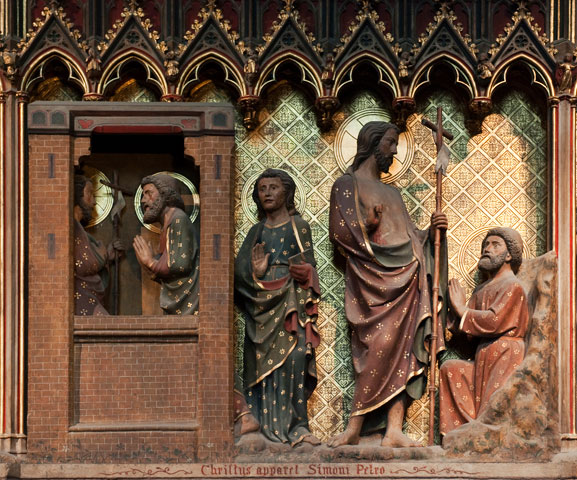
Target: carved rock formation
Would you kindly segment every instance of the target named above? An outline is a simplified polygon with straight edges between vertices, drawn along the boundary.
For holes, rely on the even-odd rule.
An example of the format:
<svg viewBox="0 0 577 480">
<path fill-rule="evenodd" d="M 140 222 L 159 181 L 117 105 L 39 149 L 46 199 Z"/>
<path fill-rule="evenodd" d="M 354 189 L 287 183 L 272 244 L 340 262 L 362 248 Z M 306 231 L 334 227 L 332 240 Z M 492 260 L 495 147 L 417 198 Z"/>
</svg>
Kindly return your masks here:
<svg viewBox="0 0 577 480">
<path fill-rule="evenodd" d="M 531 317 L 530 329 L 527 335 L 527 351 L 523 362 L 503 386 L 491 398 L 488 405 L 478 418 L 450 432 L 443 440 L 443 447 L 449 457 L 471 454 L 491 461 L 508 459 L 542 461 L 550 459 L 560 448 L 560 438 L 558 429 L 557 320 L 557 259 L 553 251 L 534 259 L 525 259 L 517 275 L 528 295 Z"/>
</svg>

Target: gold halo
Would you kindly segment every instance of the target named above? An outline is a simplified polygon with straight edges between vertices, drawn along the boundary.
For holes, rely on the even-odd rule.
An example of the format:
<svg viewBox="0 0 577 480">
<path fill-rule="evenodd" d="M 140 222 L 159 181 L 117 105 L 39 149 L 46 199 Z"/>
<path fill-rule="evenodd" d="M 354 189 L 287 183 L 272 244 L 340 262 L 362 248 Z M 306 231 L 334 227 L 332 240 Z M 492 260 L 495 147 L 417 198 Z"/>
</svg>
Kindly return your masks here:
<svg viewBox="0 0 577 480">
<path fill-rule="evenodd" d="M 110 183 L 108 178 L 102 171 L 90 166 L 84 166 L 83 170 L 84 174 L 93 184 L 95 203 L 91 218 L 85 228 L 89 228 L 97 225 L 107 218 L 113 206 L 113 192 L 111 188 L 101 183 L 100 180 Z"/>
<path fill-rule="evenodd" d="M 195 186 L 187 177 L 175 172 L 161 171 L 153 174 L 152 176 L 154 176 L 162 174 L 169 175 L 183 183 L 189 190 L 191 194 L 193 202 L 192 205 L 192 211 L 190 215 L 191 222 L 194 222 L 199 213 L 200 207 L 200 198 Z M 149 230 L 160 235 L 161 229 L 155 224 L 148 224 L 144 223 L 142 210 L 140 205 L 142 196 L 142 187 L 139 185 L 134 197 L 134 206 L 135 212 L 141 224 Z"/>
<path fill-rule="evenodd" d="M 357 149 L 357 141 L 358 133 L 365 124 L 371 121 L 390 121 L 390 117 L 387 111 L 376 107 L 372 107 L 363 110 L 350 116 L 342 123 L 337 132 L 335 137 L 334 150 L 336 161 L 343 174 L 352 163 Z M 408 130 L 399 134 L 398 151 L 390 167 L 389 173 L 385 174 L 381 174 L 381 180 L 386 183 L 392 183 L 401 177 L 408 169 L 413 161 L 414 151 L 414 139 L 412 133 Z"/>
<path fill-rule="evenodd" d="M 252 194 L 256 180 L 264 171 L 259 171 L 251 176 L 244 184 L 241 195 L 241 203 L 242 209 L 247 218 L 249 218 L 254 223 L 258 223 L 258 217 L 257 208 L 252 198 Z M 294 181 L 296 186 L 295 191 L 295 206 L 298 212 L 302 215 L 306 207 L 306 196 L 305 189 L 295 176 L 287 172 Z"/>
<path fill-rule="evenodd" d="M 477 284 L 474 274 L 477 269 L 477 265 L 481 249 L 481 243 L 489 230 L 500 227 L 500 225 L 486 225 L 473 231 L 460 246 L 457 258 L 457 268 L 463 279 L 467 283 L 469 287 L 474 288 Z M 527 243 L 523 241 L 523 256 L 526 258 L 530 256 Z M 472 260 L 470 255 L 473 255 Z"/>
</svg>

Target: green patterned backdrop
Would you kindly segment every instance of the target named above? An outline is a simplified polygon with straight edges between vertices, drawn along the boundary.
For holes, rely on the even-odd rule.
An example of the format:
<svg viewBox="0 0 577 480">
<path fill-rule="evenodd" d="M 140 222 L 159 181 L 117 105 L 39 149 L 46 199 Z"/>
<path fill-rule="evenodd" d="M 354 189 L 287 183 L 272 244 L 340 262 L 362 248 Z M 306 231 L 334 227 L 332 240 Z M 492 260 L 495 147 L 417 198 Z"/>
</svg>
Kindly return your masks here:
<svg viewBox="0 0 577 480">
<path fill-rule="evenodd" d="M 437 106 L 443 106 L 445 128 L 454 134 L 454 139 L 449 145 L 452 157 L 444 187 L 443 197 L 450 227 L 448 231 L 450 276 L 460 278 L 470 292 L 475 282 L 475 267 L 482 239 L 489 226 L 506 225 L 519 229 L 526 242 L 525 255 L 535 256 L 546 252 L 547 171 L 545 157 L 546 137 L 537 109 L 523 93 L 512 91 L 506 95 L 484 122 L 481 135 L 471 136 L 466 129 L 462 105 L 450 93 L 438 92 L 417 105 L 417 113 L 409 117 L 399 150 L 399 160 L 392 167 L 392 174 L 383 179 L 399 187 L 412 218 L 420 228 L 427 228 L 435 201 L 433 164 L 435 149 L 431 132 L 419 123 L 424 114 L 434 122 Z M 302 215 L 311 225 L 322 291 L 318 324 L 323 341 L 317 351 L 318 386 L 309 403 L 310 424 L 313 433 L 323 440 L 343 430 L 347 420 L 354 387 L 348 329 L 343 309 L 344 287 L 343 273 L 334 265 L 332 248 L 328 235 L 329 196 L 333 182 L 340 176 L 354 150 L 356 134 L 364 122 L 377 118 L 390 120 L 390 110 L 370 91 L 360 92 L 336 113 L 334 130 L 322 134 L 316 125 L 314 107 L 305 94 L 286 83 L 280 83 L 268 93 L 260 116 L 260 126 L 251 132 L 245 130 L 239 117 L 236 130 L 237 153 L 235 187 L 235 248 L 237 252 L 250 227 L 256 220 L 256 210 L 250 195 L 256 177 L 267 167 L 282 168 L 289 172 L 297 182 L 297 206 Z M 425 397 L 411 405 L 407 412 L 405 429 L 412 438 L 425 441 L 428 431 L 428 401 Z M 227 101 L 228 97 L 209 82 L 196 90 L 190 101 Z M 243 335 L 242 317 L 236 312 L 237 346 Z M 236 366 L 242 365 L 242 349 L 236 347 Z"/>
</svg>

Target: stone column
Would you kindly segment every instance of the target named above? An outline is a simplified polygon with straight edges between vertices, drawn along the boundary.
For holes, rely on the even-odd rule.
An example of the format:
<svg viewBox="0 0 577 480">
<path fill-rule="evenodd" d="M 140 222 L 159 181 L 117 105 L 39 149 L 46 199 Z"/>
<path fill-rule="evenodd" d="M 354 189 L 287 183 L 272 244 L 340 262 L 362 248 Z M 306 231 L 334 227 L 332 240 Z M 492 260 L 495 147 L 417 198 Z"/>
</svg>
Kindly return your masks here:
<svg viewBox="0 0 577 480">
<path fill-rule="evenodd" d="M 553 244 L 558 256 L 558 311 L 559 353 L 559 397 L 560 431 L 565 440 L 577 440 L 576 431 L 576 411 L 575 370 L 576 366 L 575 291 L 576 282 L 575 241 L 576 232 L 575 211 L 575 120 L 575 105 L 570 95 L 563 95 L 559 98 L 550 99 L 550 112 L 553 129 L 550 136 L 552 140 L 550 145 L 552 162 L 552 207 L 551 211 L 552 219 Z"/>
<path fill-rule="evenodd" d="M 8 90 L 0 95 L 0 176 L 0 188 L 2 193 L 0 225 L 0 329 L 0 451 L 12 453 L 24 453 L 26 449 L 26 441 L 24 419 L 24 376 L 25 366 L 24 333 L 26 300 L 25 281 L 25 185 L 24 181 L 25 169 L 25 113 L 27 98 L 24 93 Z"/>
</svg>

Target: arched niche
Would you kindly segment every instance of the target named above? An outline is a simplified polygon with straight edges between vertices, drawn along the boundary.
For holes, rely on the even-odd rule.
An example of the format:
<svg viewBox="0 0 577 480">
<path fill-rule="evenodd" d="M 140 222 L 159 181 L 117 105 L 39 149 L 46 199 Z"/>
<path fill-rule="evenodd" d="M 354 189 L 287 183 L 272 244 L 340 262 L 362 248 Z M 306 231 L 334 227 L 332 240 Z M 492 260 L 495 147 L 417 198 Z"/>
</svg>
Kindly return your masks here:
<svg viewBox="0 0 577 480">
<path fill-rule="evenodd" d="M 475 79 L 469 68 L 463 63 L 449 56 L 445 56 L 438 59 L 429 61 L 424 64 L 414 73 L 413 80 L 408 90 L 409 96 L 416 97 L 422 89 L 427 90 L 430 86 L 440 85 L 451 86 L 463 100 L 470 101 L 478 95 Z"/>
<path fill-rule="evenodd" d="M 400 94 L 400 89 L 396 79 L 389 69 L 382 62 L 371 59 L 361 58 L 346 65 L 337 76 L 335 83 L 335 94 L 342 103 L 347 99 L 361 90 L 370 90 L 376 93 L 390 104 L 394 98 Z"/>
<path fill-rule="evenodd" d="M 227 63 L 212 57 L 207 57 L 201 61 L 192 65 L 185 70 L 184 80 L 179 87 L 184 101 L 205 102 L 235 102 L 242 93 L 243 86 L 237 72 L 232 69 Z"/>
<path fill-rule="evenodd" d="M 298 85 L 305 89 L 312 98 L 317 98 L 322 95 L 320 76 L 319 72 L 306 60 L 292 53 L 288 52 L 277 57 L 273 60 L 262 67 L 262 72 L 254 89 L 256 95 L 263 97 L 266 95 L 266 91 L 273 85 L 278 82 L 285 80 Z"/>
<path fill-rule="evenodd" d="M 552 79 L 550 73 L 540 64 L 534 61 L 522 54 L 514 57 L 498 67 L 493 76 L 488 88 L 488 93 L 491 98 L 502 89 L 508 89 L 512 87 L 523 89 L 537 101 L 541 103 L 545 109 L 547 98 L 554 95 L 554 88 Z"/>
<path fill-rule="evenodd" d="M 268 98 L 269 93 L 277 89 L 279 85 L 290 85 L 302 92 L 313 105 L 319 94 L 319 91 L 309 69 L 300 63 L 291 58 L 288 58 L 263 72 L 255 89 L 261 98 Z"/>
<path fill-rule="evenodd" d="M 80 101 L 85 92 L 86 80 L 74 64 L 69 60 L 58 55 L 52 55 L 41 62 L 32 67 L 29 74 L 23 79 L 24 90 L 29 93 L 31 102 L 40 100 L 47 101 Z"/>
<path fill-rule="evenodd" d="M 165 81 L 158 69 L 143 60 L 138 56 L 128 55 L 108 69 L 103 76 L 100 87 L 102 93 L 107 101 L 137 102 L 154 102 L 159 101 L 166 89 Z"/>
</svg>

